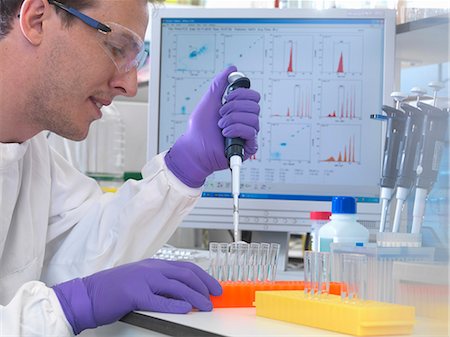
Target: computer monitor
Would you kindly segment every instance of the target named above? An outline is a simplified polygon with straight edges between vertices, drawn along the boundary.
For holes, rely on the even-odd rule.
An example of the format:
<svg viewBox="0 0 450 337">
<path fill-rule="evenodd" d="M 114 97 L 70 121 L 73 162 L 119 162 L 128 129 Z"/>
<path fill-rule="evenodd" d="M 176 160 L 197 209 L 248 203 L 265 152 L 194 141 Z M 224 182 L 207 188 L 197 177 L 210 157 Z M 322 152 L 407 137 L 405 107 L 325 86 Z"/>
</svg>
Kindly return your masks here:
<svg viewBox="0 0 450 337">
<path fill-rule="evenodd" d="M 194 8 L 188 9 L 157 8 L 152 15 L 151 66 L 149 93 L 148 156 L 167 150 L 186 129 L 189 115 L 207 89 L 213 77 L 227 66 L 233 64 L 251 80 L 251 87 L 261 93 L 259 148 L 258 153 L 243 164 L 241 174 L 240 229 L 247 230 L 303 233 L 309 230 L 309 212 L 331 210 L 331 197 L 341 195 L 358 197 L 358 219 L 369 228 L 377 230 L 380 215 L 379 186 L 384 135 L 382 123 L 370 119 L 371 114 L 380 113 L 382 104 L 389 104 L 394 81 L 395 12 L 388 10 L 215 9 Z M 207 180 L 201 200 L 184 221 L 182 226 L 197 228 L 232 229 L 231 177 L 229 169 L 212 174 Z"/>
</svg>

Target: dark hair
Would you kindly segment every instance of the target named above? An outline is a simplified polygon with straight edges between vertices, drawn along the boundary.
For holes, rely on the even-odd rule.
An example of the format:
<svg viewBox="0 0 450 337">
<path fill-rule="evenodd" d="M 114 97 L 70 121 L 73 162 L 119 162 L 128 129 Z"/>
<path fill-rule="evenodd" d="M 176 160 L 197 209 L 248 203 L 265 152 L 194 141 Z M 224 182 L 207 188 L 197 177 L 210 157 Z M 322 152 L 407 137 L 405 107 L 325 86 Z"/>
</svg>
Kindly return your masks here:
<svg viewBox="0 0 450 337">
<path fill-rule="evenodd" d="M 24 0 L 0 0 L 0 39 L 7 35 L 12 28 L 13 20 L 18 17 L 19 12 L 22 4 Z M 93 0 L 58 0 L 58 1 L 70 7 L 80 10 L 93 6 L 95 1 Z M 71 15 L 63 11 L 56 7 L 56 10 L 61 12 L 63 23 L 68 27 L 75 18 Z"/>
<path fill-rule="evenodd" d="M 17 18 L 22 4 L 24 0 L 0 0 L 0 40 L 9 33 L 12 28 L 13 20 Z M 69 7 L 79 10 L 95 6 L 95 0 L 58 0 L 58 2 L 62 3 Z M 70 26 L 71 22 L 76 18 L 65 11 L 64 11 L 55 6 L 56 11 L 61 15 L 63 22 L 66 27 Z M 162 2 L 165 0 L 148 0 L 148 2 Z"/>
</svg>

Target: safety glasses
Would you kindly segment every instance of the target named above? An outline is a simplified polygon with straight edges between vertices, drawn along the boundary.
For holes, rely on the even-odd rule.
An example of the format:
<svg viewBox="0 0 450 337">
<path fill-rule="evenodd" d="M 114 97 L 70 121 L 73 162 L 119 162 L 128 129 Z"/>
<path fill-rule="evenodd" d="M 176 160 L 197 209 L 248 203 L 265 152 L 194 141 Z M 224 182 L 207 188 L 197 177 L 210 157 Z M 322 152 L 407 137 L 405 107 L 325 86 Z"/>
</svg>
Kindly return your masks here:
<svg viewBox="0 0 450 337">
<path fill-rule="evenodd" d="M 148 53 L 142 40 L 135 32 L 119 24 L 110 22 L 102 23 L 82 13 L 75 9 L 53 0 L 49 0 L 49 4 L 52 4 L 76 17 L 91 27 L 98 31 L 97 38 L 99 44 L 110 58 L 117 68 L 120 73 L 128 72 L 134 68 L 139 69 L 144 65 L 148 55 Z"/>
</svg>

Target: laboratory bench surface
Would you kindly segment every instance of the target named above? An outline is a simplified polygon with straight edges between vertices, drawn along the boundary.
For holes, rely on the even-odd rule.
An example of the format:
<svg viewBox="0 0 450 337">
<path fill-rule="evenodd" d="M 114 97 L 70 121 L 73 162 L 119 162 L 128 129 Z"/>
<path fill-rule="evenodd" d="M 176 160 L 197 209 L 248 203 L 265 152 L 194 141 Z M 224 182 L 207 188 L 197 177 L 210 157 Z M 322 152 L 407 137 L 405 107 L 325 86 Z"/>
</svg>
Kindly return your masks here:
<svg viewBox="0 0 450 337">
<path fill-rule="evenodd" d="M 254 308 L 226 308 L 224 309 L 215 309 L 211 312 L 192 312 L 185 315 L 144 312 L 134 312 L 124 317 L 121 322 L 93 330 L 84 332 L 79 336 L 86 337 L 101 337 L 106 336 L 113 337 L 117 336 L 126 337 L 163 336 L 181 336 L 186 337 L 193 336 L 197 337 L 208 336 L 253 337 L 259 336 L 263 337 L 304 336 L 350 336 L 334 332 L 288 323 L 256 316 Z M 422 336 L 433 337 L 448 336 L 448 323 L 424 318 L 418 318 L 414 328 L 414 332 L 411 336 Z"/>
</svg>

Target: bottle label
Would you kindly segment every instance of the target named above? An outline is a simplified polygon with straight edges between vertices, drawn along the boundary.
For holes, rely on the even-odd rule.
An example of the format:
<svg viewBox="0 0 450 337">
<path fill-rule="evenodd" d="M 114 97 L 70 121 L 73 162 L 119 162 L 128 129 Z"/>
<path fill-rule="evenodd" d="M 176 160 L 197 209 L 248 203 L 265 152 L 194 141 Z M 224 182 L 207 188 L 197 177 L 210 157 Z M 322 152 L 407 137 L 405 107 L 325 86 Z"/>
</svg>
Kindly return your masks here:
<svg viewBox="0 0 450 337">
<path fill-rule="evenodd" d="M 332 242 L 333 244 L 333 239 L 331 238 L 320 238 L 319 251 L 324 252 L 330 252 L 330 246 Z"/>
</svg>

